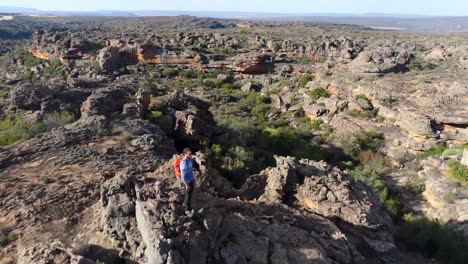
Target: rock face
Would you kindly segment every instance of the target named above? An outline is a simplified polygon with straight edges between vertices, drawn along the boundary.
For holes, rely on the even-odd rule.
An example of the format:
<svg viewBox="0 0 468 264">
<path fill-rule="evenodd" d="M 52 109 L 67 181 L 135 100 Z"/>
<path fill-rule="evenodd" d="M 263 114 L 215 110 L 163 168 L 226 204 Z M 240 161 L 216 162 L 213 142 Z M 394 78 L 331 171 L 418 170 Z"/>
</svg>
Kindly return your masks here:
<svg viewBox="0 0 468 264">
<path fill-rule="evenodd" d="M 447 171 L 447 160 L 445 160 L 440 157 L 431 157 L 422 161 L 422 170 L 418 171 L 418 176 L 424 181 L 425 187 L 423 194 L 430 206 L 423 208 L 423 209 L 427 215 L 444 223 L 447 223 L 458 229 L 468 235 L 468 201 L 467 197 L 468 193 L 467 189 L 457 184 L 450 180 Z M 464 151 L 466 154 L 466 149 Z"/>
<path fill-rule="evenodd" d="M 179 139 L 196 142 L 203 139 L 208 139 L 214 136 L 217 132 L 217 131 L 213 117 L 210 111 L 208 110 L 209 104 L 199 99 L 177 92 L 169 96 L 165 104 L 166 114 L 173 117 L 174 121 L 174 130 Z"/>
<path fill-rule="evenodd" d="M 385 261 L 398 262 L 398 256 L 392 235 L 392 220 L 373 191 L 362 183 L 352 181 L 349 176 L 338 169 L 334 168 L 323 162 L 315 162 L 307 160 L 297 160 L 290 157 L 276 157 L 277 167 L 268 169 L 262 172 L 268 178 L 264 193 L 259 200 L 270 204 L 281 203 L 288 199 L 288 195 L 294 194 L 302 206 L 313 212 L 326 217 L 339 219 L 338 224 L 347 231 L 359 237 Z"/>
<path fill-rule="evenodd" d="M 107 116 L 113 113 L 121 113 L 128 94 L 124 90 L 104 88 L 95 91 L 83 104 L 81 108 L 81 114 L 83 119 L 93 116 L 102 115 Z"/>
<path fill-rule="evenodd" d="M 249 53 L 251 54 L 243 54 L 238 56 L 235 60 L 231 67 L 235 71 L 246 74 L 263 74 L 268 73 L 273 71 L 274 67 L 273 63 L 272 58 L 269 54 Z"/>
<path fill-rule="evenodd" d="M 40 110 L 42 101 L 47 97 L 53 94 L 52 90 L 48 87 L 40 85 L 27 84 L 29 85 L 23 85 L 19 86 L 13 91 L 12 96 L 12 104 L 17 107 L 29 110 Z"/>
<path fill-rule="evenodd" d="M 412 135 L 416 136 L 427 137 L 434 137 L 435 134 L 431 125 L 431 120 L 425 115 L 409 111 L 404 111 L 406 112 L 400 114 L 397 118 L 397 125 L 398 125 Z"/>
</svg>

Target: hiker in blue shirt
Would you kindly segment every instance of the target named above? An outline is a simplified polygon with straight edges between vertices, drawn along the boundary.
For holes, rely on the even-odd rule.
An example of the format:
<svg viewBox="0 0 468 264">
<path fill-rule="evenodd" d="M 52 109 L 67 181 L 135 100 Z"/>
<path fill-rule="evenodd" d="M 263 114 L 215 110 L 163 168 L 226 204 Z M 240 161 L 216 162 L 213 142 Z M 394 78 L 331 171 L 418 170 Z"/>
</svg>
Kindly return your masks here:
<svg viewBox="0 0 468 264">
<path fill-rule="evenodd" d="M 191 200 L 192 194 L 194 187 L 194 179 L 193 166 L 192 153 L 190 149 L 186 147 L 183 151 L 183 159 L 180 163 L 181 179 L 181 181 L 185 187 L 185 195 L 184 204 L 186 211 L 191 211 Z"/>
</svg>

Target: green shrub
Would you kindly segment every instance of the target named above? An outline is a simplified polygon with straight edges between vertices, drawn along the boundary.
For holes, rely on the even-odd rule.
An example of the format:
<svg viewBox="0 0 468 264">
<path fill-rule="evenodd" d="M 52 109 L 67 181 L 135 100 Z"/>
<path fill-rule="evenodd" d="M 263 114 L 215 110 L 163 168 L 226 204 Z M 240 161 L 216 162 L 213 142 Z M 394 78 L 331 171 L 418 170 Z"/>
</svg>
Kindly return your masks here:
<svg viewBox="0 0 468 264">
<path fill-rule="evenodd" d="M 411 215 L 405 215 L 404 222 L 397 229 L 396 238 L 406 246 L 409 250 L 419 252 L 430 258 L 436 258 L 441 263 L 454 264 L 465 263 L 468 258 L 468 238 L 463 235 L 463 233 L 453 230 L 449 226 L 441 224 L 439 222 L 431 220 L 425 218 L 415 217 Z"/>
<path fill-rule="evenodd" d="M 414 193 L 416 194 L 420 194 L 424 192 L 425 190 L 425 186 L 424 181 L 422 181 L 419 177 L 412 181 L 407 181 L 405 185 L 408 188 Z"/>
<path fill-rule="evenodd" d="M 0 248 L 2 248 L 13 242 L 17 240 L 19 235 L 15 232 L 13 231 L 9 232 L 9 231 L 3 228 L 0 228 Z"/>
<path fill-rule="evenodd" d="M 360 181 L 372 188 L 372 189 L 378 196 L 380 200 L 386 207 L 389 212 L 393 215 L 397 215 L 398 211 L 399 202 L 392 197 L 389 189 L 385 182 L 380 176 L 387 170 L 386 160 L 380 155 L 376 155 L 367 162 L 367 163 L 359 166 L 354 169 L 349 171 L 350 176 L 355 180 Z"/>
<path fill-rule="evenodd" d="M 38 122 L 32 123 L 28 123 L 22 118 L 18 116 L 14 117 L 8 117 L 0 121 L 0 145 L 9 145 L 21 139 L 27 139 L 32 137 L 37 134 L 45 132 L 50 130 L 54 128 L 62 126 L 74 121 L 75 119 L 74 115 L 66 112 L 59 113 L 51 113 L 44 116 L 43 120 Z"/>
<path fill-rule="evenodd" d="M 308 74 L 303 74 L 299 79 L 299 86 L 303 88 L 307 85 L 307 83 L 313 80 L 315 78 L 312 75 Z"/>
<path fill-rule="evenodd" d="M 228 56 L 234 56 L 238 54 L 237 50 L 230 48 L 215 48 L 211 49 L 211 51 L 216 54 L 220 54 Z"/>
<path fill-rule="evenodd" d="M 183 70 L 178 73 L 179 77 L 186 78 L 193 78 L 197 77 L 197 74 L 194 72 L 190 70 Z"/>
<path fill-rule="evenodd" d="M 51 60 L 49 63 L 49 66 L 44 68 L 44 73 L 46 77 L 52 78 L 57 77 L 61 77 L 63 74 L 61 68 L 62 64 L 60 60 L 56 59 L 55 60 Z"/>
<path fill-rule="evenodd" d="M 330 92 L 327 90 L 321 87 L 316 87 L 318 88 L 315 88 L 309 93 L 310 97 L 314 99 L 318 99 L 322 97 L 328 97 L 330 96 Z"/>
<path fill-rule="evenodd" d="M 463 185 L 468 185 L 468 168 L 464 165 L 457 161 L 452 160 L 448 160 L 448 172 L 451 178 Z"/>
<path fill-rule="evenodd" d="M 171 134 L 173 131 L 173 123 L 171 119 L 163 114 L 162 112 L 158 111 L 150 111 L 147 116 L 148 121 L 158 126 L 167 134 Z"/>
<path fill-rule="evenodd" d="M 217 87 L 217 83 L 215 81 L 209 80 L 205 80 L 203 83 L 204 85 L 210 88 L 215 88 Z"/>
<path fill-rule="evenodd" d="M 143 88 L 148 91 L 152 91 L 158 89 L 157 82 L 154 78 L 147 76 L 144 80 L 140 82 L 140 87 Z"/>
<path fill-rule="evenodd" d="M 162 75 L 166 77 L 173 77 L 177 76 L 178 72 L 175 69 L 171 68 L 164 68 L 162 71 Z"/>
<path fill-rule="evenodd" d="M 420 71 L 424 70 L 431 69 L 434 67 L 432 64 L 424 60 L 423 58 L 419 57 L 418 57 L 407 65 L 407 68 L 411 70 L 416 70 Z"/>
<path fill-rule="evenodd" d="M 370 99 L 366 96 L 368 95 L 362 94 L 357 94 L 356 96 L 355 94 L 355 99 L 359 100 L 360 99 L 364 100 L 368 100 Z"/>
<path fill-rule="evenodd" d="M 450 148 L 443 151 L 441 155 L 446 158 L 450 156 L 462 156 L 463 154 L 463 149 L 462 147 L 459 147 L 455 148 Z"/>
<path fill-rule="evenodd" d="M 343 138 L 340 143 L 340 144 L 343 149 L 345 153 L 357 159 L 361 152 L 368 151 L 375 152 L 379 151 L 383 144 L 383 135 L 375 131 L 366 131 L 361 133 L 355 134 L 350 137 Z"/>
<path fill-rule="evenodd" d="M 425 151 L 416 155 L 417 160 L 422 160 L 429 157 L 434 156 L 439 156 L 443 154 L 448 148 L 445 146 L 440 145 L 436 147 L 436 148 L 428 150 Z"/>
</svg>

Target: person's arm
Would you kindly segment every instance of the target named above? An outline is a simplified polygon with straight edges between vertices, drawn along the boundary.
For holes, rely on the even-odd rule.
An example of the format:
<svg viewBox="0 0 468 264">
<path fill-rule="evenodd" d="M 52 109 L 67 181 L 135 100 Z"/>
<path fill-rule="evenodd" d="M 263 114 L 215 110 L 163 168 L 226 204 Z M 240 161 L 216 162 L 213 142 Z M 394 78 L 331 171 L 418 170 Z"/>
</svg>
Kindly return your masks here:
<svg viewBox="0 0 468 264">
<path fill-rule="evenodd" d="M 183 184 L 184 184 L 187 191 L 191 188 L 186 180 L 188 172 L 187 163 L 186 165 L 186 160 L 182 160 L 182 162 L 180 164 L 181 176 L 181 180 Z"/>
</svg>

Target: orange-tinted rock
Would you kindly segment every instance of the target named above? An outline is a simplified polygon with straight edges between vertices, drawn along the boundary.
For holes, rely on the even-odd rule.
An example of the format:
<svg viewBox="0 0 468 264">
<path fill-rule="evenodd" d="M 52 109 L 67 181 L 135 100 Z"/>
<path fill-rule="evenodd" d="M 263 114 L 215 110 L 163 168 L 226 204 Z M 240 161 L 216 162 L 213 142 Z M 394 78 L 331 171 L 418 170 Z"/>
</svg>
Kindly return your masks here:
<svg viewBox="0 0 468 264">
<path fill-rule="evenodd" d="M 32 48 L 31 50 L 30 48 L 31 55 L 37 58 L 43 59 L 46 60 L 50 60 L 50 55 L 49 53 L 36 48 Z"/>
</svg>

